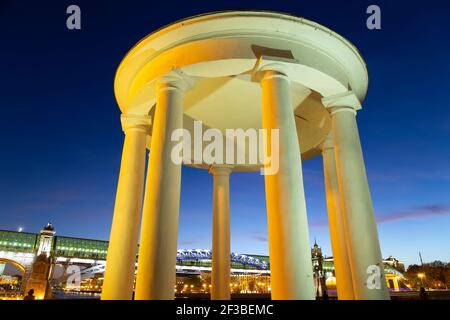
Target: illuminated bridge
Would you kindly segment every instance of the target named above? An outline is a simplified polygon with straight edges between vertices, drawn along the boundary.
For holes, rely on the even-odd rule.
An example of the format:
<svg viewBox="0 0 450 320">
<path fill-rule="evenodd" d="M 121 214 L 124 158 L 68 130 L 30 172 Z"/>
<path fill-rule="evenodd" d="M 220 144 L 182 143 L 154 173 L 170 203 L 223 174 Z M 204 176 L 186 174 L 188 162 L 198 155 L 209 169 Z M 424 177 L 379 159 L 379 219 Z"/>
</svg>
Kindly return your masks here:
<svg viewBox="0 0 450 320">
<path fill-rule="evenodd" d="M 48 224 L 39 234 L 33 233 L 0 230 L 0 263 L 10 263 L 16 266 L 26 273 L 30 270 L 37 256 L 43 254 L 52 259 L 52 264 L 65 266 L 76 265 L 80 268 L 82 280 L 103 275 L 105 269 L 108 246 L 108 241 L 77 238 L 72 237 L 56 236 L 52 226 Z M 211 250 L 199 249 L 183 249 L 177 251 L 177 262 L 176 267 L 178 275 L 185 275 L 199 274 L 211 271 Z M 231 253 L 231 274 L 266 275 L 270 274 L 269 256 Z M 387 259 L 384 264 L 385 272 L 388 279 L 403 278 L 402 270 L 396 265 L 391 260 Z M 334 279 L 334 268 L 333 259 L 324 257 L 321 261 L 322 271 L 325 278 Z"/>
<path fill-rule="evenodd" d="M 14 264 L 24 271 L 29 270 L 38 254 L 45 254 L 53 259 L 53 264 L 75 264 L 82 267 L 82 272 L 83 278 L 91 276 L 98 273 L 103 273 L 105 265 L 108 246 L 108 241 L 86 239 L 70 237 L 58 236 L 54 235 L 53 228 L 48 225 L 39 234 L 23 232 L 0 230 L 0 262 L 6 262 Z M 177 252 L 177 264 L 176 268 L 178 273 L 198 273 L 207 271 L 211 271 L 211 250 L 197 249 L 184 249 Z M 231 267 L 233 273 L 246 273 L 269 274 L 269 258 L 265 256 L 251 255 L 231 253 Z"/>
</svg>

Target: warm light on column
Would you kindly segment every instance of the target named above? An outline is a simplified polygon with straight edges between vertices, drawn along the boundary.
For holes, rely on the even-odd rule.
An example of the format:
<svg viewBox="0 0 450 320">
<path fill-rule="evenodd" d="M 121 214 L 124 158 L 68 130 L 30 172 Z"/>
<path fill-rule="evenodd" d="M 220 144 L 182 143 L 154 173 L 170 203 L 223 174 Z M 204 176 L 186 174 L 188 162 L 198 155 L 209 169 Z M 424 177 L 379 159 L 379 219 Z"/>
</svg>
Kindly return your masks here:
<svg viewBox="0 0 450 320">
<path fill-rule="evenodd" d="M 356 120 L 356 110 L 360 109 L 359 100 L 350 92 L 342 95 L 322 100 L 331 113 L 333 138 L 340 197 L 342 204 L 346 229 L 346 238 L 349 251 L 349 258 L 352 275 L 355 299 L 362 300 L 381 300 L 390 298 L 386 282 L 373 206 L 370 193 Z"/>
<path fill-rule="evenodd" d="M 212 268 L 211 281 L 212 285 L 211 296 L 212 300 L 230 300 L 230 252 L 230 206 L 229 183 L 229 177 L 232 169 L 227 167 L 214 166 L 210 168 L 210 172 L 213 176 L 214 181 L 213 194 L 213 199 L 212 252 Z"/>
<path fill-rule="evenodd" d="M 277 173 L 265 176 L 266 205 L 267 209 L 269 248 L 271 275 L 271 289 L 272 299 L 286 299 L 290 300 L 301 299 L 315 299 L 314 290 L 311 254 L 310 250 L 305 198 L 302 173 L 302 163 L 292 104 L 290 82 L 286 75 L 277 71 L 263 71 L 261 83 L 262 91 L 262 128 L 269 131 L 279 129 L 279 141 L 272 141 L 270 131 L 264 144 L 270 154 L 274 144 L 279 142 L 279 169 Z"/>
<path fill-rule="evenodd" d="M 338 296 L 339 300 L 350 300 L 354 299 L 354 291 L 346 238 L 346 232 L 344 222 L 343 209 L 339 193 L 338 180 L 336 169 L 334 147 L 332 134 L 329 134 L 324 143 L 322 149 L 323 165 L 327 206 L 329 227 L 330 229 L 330 237 L 333 255 L 335 273 Z"/>
<path fill-rule="evenodd" d="M 161 79 L 156 89 L 156 105 L 145 191 L 143 214 L 140 238 L 140 244 L 135 299 L 142 300 L 165 300 L 174 298 L 174 293 L 178 231 L 181 177 L 181 164 L 175 164 L 171 158 L 172 149 L 176 142 L 171 141 L 172 131 L 183 127 L 183 106 L 184 92 L 188 87 L 187 82 L 175 74 Z"/>
<path fill-rule="evenodd" d="M 104 281 L 101 298 L 104 300 L 130 300 L 132 297 L 134 281 L 137 245 L 138 239 L 138 230 L 142 201 L 144 175 L 146 152 L 146 140 L 150 127 L 150 119 L 145 116 L 121 116 L 122 124 L 125 135 L 120 172 L 115 203 L 113 220 L 111 229 Z"/>
</svg>

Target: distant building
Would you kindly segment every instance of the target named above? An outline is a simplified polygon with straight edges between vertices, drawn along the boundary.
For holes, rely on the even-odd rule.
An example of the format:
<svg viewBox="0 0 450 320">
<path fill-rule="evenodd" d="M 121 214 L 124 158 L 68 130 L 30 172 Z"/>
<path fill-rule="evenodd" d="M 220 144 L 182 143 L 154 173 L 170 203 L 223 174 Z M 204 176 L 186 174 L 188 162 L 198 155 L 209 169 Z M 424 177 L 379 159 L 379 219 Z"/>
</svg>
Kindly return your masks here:
<svg viewBox="0 0 450 320">
<path fill-rule="evenodd" d="M 23 270 L 25 274 L 31 275 L 33 265 L 39 255 L 51 259 L 53 265 L 80 265 L 82 280 L 90 290 L 100 291 L 102 283 L 108 246 L 108 241 L 56 236 L 54 228 L 49 222 L 38 234 L 13 231 L 0 231 L 0 266 L 5 262 L 14 264 Z M 270 293 L 270 258 L 265 255 L 258 255 L 231 253 L 231 268 L 233 292 L 248 293 Z M 207 292 L 209 287 L 208 281 L 211 270 L 211 250 L 197 249 L 183 249 L 177 251 L 177 279 L 188 279 L 194 277 L 199 277 L 203 280 L 202 287 L 195 292 Z M 324 256 L 320 246 L 315 242 L 311 250 L 312 264 L 316 293 L 318 297 L 322 296 L 325 290 L 332 291 L 336 290 L 333 258 Z M 404 263 L 391 256 L 383 261 L 388 287 L 395 290 L 399 290 L 399 282 L 403 277 Z M 183 292 L 187 280 L 177 281 L 179 292 Z"/>
<path fill-rule="evenodd" d="M 405 267 L 403 262 L 391 256 L 387 257 L 389 258 L 383 260 L 383 263 L 389 265 L 399 271 L 403 273 L 405 272 Z"/>
<path fill-rule="evenodd" d="M 323 257 L 321 248 L 318 245 L 316 241 L 315 242 L 313 248 L 311 249 L 312 263 L 313 267 L 314 281 L 316 292 L 316 297 L 322 297 L 323 294 L 326 290 L 326 276 L 324 272 L 323 265 L 323 261 L 324 257 Z"/>
<path fill-rule="evenodd" d="M 41 231 L 39 235 L 39 246 L 37 252 L 37 256 L 39 256 L 43 254 L 48 258 L 50 257 L 52 250 L 53 237 L 55 236 L 54 226 L 50 223 L 48 223 Z"/>
</svg>

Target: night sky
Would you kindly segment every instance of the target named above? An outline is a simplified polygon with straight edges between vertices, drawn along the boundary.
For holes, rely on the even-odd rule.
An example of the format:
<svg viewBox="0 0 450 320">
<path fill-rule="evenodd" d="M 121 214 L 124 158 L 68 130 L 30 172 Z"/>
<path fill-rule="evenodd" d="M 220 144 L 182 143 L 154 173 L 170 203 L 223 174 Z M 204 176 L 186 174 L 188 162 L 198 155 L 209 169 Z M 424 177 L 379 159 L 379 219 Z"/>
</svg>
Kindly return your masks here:
<svg viewBox="0 0 450 320">
<path fill-rule="evenodd" d="M 420 250 L 425 261 L 450 260 L 450 40 L 450 3 L 442 1 L 376 1 L 382 12 L 382 30 L 367 30 L 366 25 L 366 9 L 373 1 L 309 1 L 293 0 L 261 1 L 187 0 L 183 2 L 169 1 L 16 1 L 0 0 L 0 104 L 2 115 L 0 132 L 0 228 L 36 232 L 50 220 L 59 235 L 108 240 L 123 142 L 119 109 L 114 98 L 113 85 L 115 71 L 126 52 L 139 40 L 152 31 L 176 20 L 196 14 L 225 9 L 261 9 L 288 12 L 320 23 L 343 35 L 357 46 L 368 64 L 370 83 L 368 96 L 357 118 L 379 230 L 383 257 L 394 256 L 409 264 L 418 263 Z M 232 252 L 268 254 L 263 176 L 256 173 L 238 173 L 231 176 L 231 210 Z M 183 167 L 179 248 L 211 248 L 212 177 L 205 171 Z M 311 242 L 316 238 L 326 255 L 331 255 L 325 201 L 321 156 L 303 163 Z M 81 7 L 82 30 L 70 32 L 66 27 L 66 7 L 74 3 Z"/>
</svg>

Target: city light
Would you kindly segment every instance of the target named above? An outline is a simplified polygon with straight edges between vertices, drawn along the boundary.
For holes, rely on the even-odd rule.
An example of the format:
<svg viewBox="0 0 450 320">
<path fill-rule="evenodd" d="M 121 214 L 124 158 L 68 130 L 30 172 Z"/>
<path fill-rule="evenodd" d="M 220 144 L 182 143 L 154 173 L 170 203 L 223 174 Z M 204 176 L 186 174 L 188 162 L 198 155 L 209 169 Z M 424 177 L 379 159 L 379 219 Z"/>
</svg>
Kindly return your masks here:
<svg viewBox="0 0 450 320">
<path fill-rule="evenodd" d="M 55 248 L 50 253 L 57 265 L 77 265 L 91 272 L 85 272 L 79 286 L 74 286 L 63 281 L 57 284 L 53 289 L 74 297 L 82 295 L 98 298 L 102 290 L 103 282 L 103 273 L 105 269 L 105 261 L 97 259 L 96 248 L 107 249 L 108 242 L 102 241 L 54 236 L 50 248 Z M 195 250 L 179 250 L 179 255 L 182 259 L 177 260 L 177 282 L 172 291 L 177 295 L 189 294 L 189 298 L 199 294 L 207 295 L 212 292 L 211 277 L 211 266 L 212 260 L 209 250 L 197 249 Z M 268 295 L 272 294 L 270 279 L 269 261 L 267 256 L 257 256 L 234 254 L 231 258 L 231 277 L 229 287 L 232 295 L 248 294 L 263 294 Z M 28 262 L 27 268 L 30 268 L 42 234 L 24 233 L 17 231 L 0 231 L 0 258 L 11 261 L 24 268 L 19 262 Z M 425 272 L 414 272 L 409 279 L 417 279 L 416 285 L 408 283 L 402 262 L 392 257 L 384 260 L 387 284 L 391 292 L 396 291 L 408 290 L 413 291 L 418 289 L 417 284 L 425 288 L 425 279 L 428 278 L 426 286 L 435 289 L 447 288 L 433 278 L 431 273 L 426 276 Z M 334 273 L 334 262 L 332 258 L 323 257 L 321 253 L 317 257 L 313 255 L 313 259 L 320 259 L 321 274 L 325 277 L 324 286 L 330 292 L 336 290 L 336 279 Z M 1 299 L 22 299 L 24 292 L 19 290 L 22 285 L 20 277 L 2 275 L 0 279 L 0 285 L 11 287 L 7 295 L 3 294 Z M 36 299 L 44 299 L 44 295 L 40 291 L 36 295 Z M 78 249 L 69 252 L 69 247 Z"/>
</svg>

